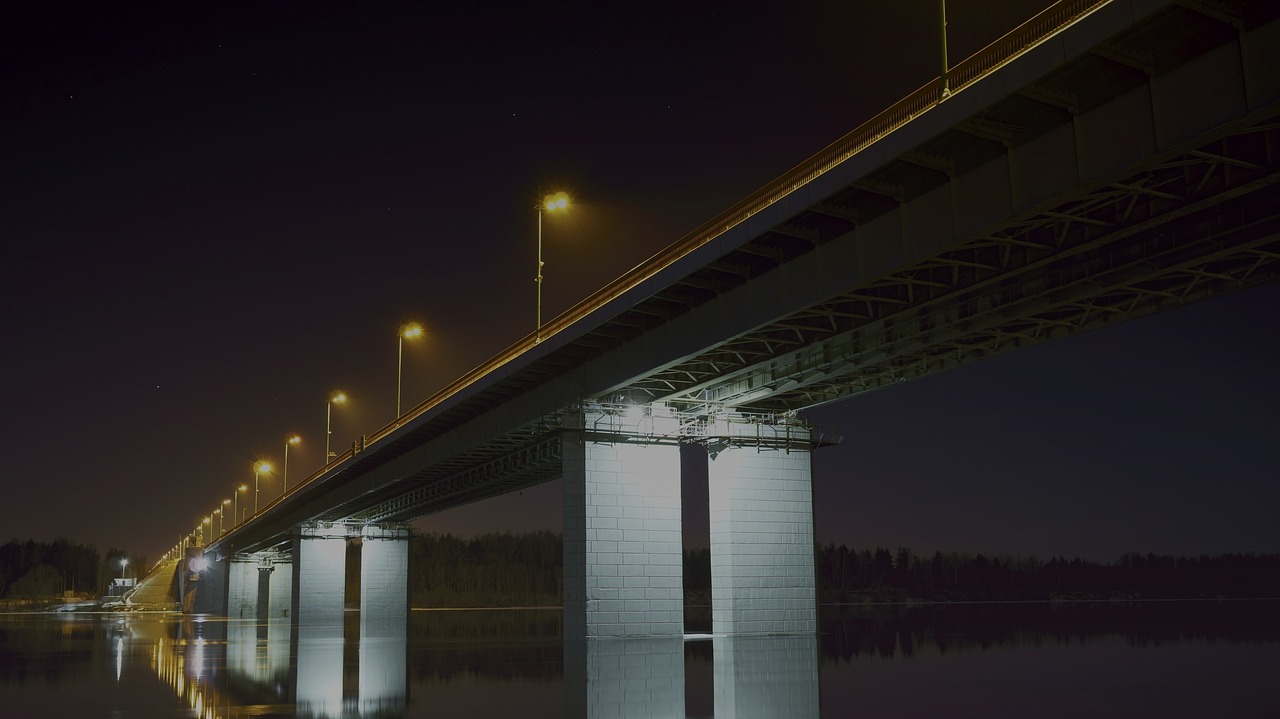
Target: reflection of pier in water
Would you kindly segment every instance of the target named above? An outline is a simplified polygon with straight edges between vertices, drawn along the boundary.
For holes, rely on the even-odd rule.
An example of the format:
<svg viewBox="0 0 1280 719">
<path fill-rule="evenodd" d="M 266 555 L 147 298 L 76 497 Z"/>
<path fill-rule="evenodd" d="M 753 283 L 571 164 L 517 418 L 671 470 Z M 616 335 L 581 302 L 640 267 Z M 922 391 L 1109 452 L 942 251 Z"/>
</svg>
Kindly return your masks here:
<svg viewBox="0 0 1280 719">
<path fill-rule="evenodd" d="M 361 622 L 357 640 L 351 626 L 295 626 L 287 620 L 233 620 L 211 619 L 204 621 L 187 620 L 178 625 L 176 638 L 166 633 L 155 640 L 151 667 L 201 719 L 215 719 L 246 714 L 287 714 L 291 705 L 298 717 L 377 717 L 403 714 L 407 704 L 407 628 L 404 623 Z M 355 646 L 358 671 L 353 678 L 346 670 L 353 658 L 346 655 L 347 646 Z"/>
<path fill-rule="evenodd" d="M 202 719 L 262 714 L 295 714 L 300 717 L 378 717 L 403 715 L 408 708 L 409 659 L 407 627 L 402 623 L 355 622 L 351 616 L 344 626 L 293 626 L 286 620 L 186 620 L 178 624 L 157 624 L 159 636 L 145 638 L 153 641 L 151 669 Z M 565 716 L 598 719 L 629 717 L 686 717 L 686 640 L 680 637 L 572 640 L 563 647 Z M 698 653 L 712 655 L 712 679 L 716 717 L 794 717 L 818 719 L 818 638 L 811 636 L 717 637 L 698 642 Z M 491 653 L 500 648 L 479 646 L 476 650 Z"/>
<path fill-rule="evenodd" d="M 565 647 L 566 716 L 592 719 L 685 717 L 686 713 L 685 640 L 678 638 L 598 638 L 568 642 Z M 715 718 L 721 719 L 819 718 L 817 637 L 813 635 L 741 637 L 718 636 L 712 639 Z"/>
</svg>

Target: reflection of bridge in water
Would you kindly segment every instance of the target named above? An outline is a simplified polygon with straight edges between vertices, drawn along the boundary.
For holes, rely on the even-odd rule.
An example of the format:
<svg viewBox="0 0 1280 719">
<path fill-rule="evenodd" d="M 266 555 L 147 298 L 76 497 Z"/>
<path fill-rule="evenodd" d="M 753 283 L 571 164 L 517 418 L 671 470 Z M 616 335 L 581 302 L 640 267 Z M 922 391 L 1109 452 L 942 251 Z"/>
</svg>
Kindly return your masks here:
<svg viewBox="0 0 1280 719">
<path fill-rule="evenodd" d="M 207 619 L 182 621 L 176 638 L 165 632 L 153 639 L 151 668 L 202 719 L 265 714 L 295 714 L 300 717 L 377 717 L 402 715 L 408 706 L 409 687 L 407 627 L 388 624 L 373 627 L 361 624 L 359 638 L 344 637 L 343 627 L 298 627 L 285 620 L 267 621 Z M 639 637 L 581 640 L 564 645 L 563 675 L 566 717 L 681 717 L 686 713 L 685 640 L 678 637 Z M 787 717 L 818 719 L 818 648 L 816 635 L 761 637 L 714 637 L 713 688 L 717 717 Z M 475 672 L 475 665 L 464 663 L 451 671 Z"/>
<path fill-rule="evenodd" d="M 342 624 L 347 539 L 360 538 L 361 621 L 402 622 L 408 603 L 408 521 L 559 477 L 564 483 L 564 609 L 566 637 L 645 636 L 679 638 L 684 630 L 679 444 L 697 441 L 707 446 L 714 635 L 816 632 L 811 453 L 820 441 L 795 412 L 996 355 L 1277 278 L 1280 267 L 1280 4 L 1261 1 L 1063 0 L 951 71 L 948 85 L 932 82 L 658 255 L 370 437 L 251 519 L 201 548 L 210 564 L 181 572 L 188 586 L 202 586 L 192 609 L 243 618 L 288 617 L 302 628 Z"/>
</svg>

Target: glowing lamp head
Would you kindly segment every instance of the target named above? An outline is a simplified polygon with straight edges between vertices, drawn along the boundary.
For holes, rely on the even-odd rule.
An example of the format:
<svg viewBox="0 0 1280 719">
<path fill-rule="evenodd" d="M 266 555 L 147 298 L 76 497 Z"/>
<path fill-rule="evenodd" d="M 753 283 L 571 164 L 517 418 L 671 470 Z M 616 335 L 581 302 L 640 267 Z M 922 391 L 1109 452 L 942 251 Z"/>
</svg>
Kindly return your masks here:
<svg viewBox="0 0 1280 719">
<path fill-rule="evenodd" d="M 297 445 L 301 440 L 300 436 L 294 435 L 287 438 L 287 443 L 291 445 Z"/>
<path fill-rule="evenodd" d="M 255 472 L 265 473 L 269 473 L 271 470 L 271 465 L 266 462 L 259 462 L 255 467 Z"/>
<path fill-rule="evenodd" d="M 406 339 L 413 339 L 421 337 L 424 333 L 424 329 L 420 324 L 413 322 L 414 323 L 409 323 L 401 327 L 400 336 Z"/>
<path fill-rule="evenodd" d="M 222 500 L 222 504 L 224 505 L 228 505 L 232 503 L 232 499 L 227 498 L 227 499 Z"/>
<path fill-rule="evenodd" d="M 247 485 L 245 484 L 241 484 L 237 489 L 238 492 L 242 492 L 247 491 Z"/>
<path fill-rule="evenodd" d="M 549 212 L 566 209 L 570 203 L 569 196 L 564 192 L 559 192 L 554 194 L 549 194 L 544 197 L 543 204 L 543 209 Z"/>
<path fill-rule="evenodd" d="M 122 557 L 120 560 L 121 567 L 123 568 L 127 566 L 128 564 L 128 559 Z"/>
<path fill-rule="evenodd" d="M 192 558 L 189 563 L 190 569 L 195 572 L 201 572 L 208 568 L 208 561 L 204 556 Z"/>
<path fill-rule="evenodd" d="M 343 391 L 338 391 L 331 394 L 330 400 L 332 403 L 341 404 L 347 402 L 347 396 Z"/>
</svg>

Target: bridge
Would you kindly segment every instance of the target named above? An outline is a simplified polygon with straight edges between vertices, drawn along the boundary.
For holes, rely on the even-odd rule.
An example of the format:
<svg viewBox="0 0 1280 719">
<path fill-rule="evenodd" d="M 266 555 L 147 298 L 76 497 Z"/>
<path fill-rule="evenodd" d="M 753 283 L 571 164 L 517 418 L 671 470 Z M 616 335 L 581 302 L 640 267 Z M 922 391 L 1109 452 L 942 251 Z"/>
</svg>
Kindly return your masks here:
<svg viewBox="0 0 1280 719">
<path fill-rule="evenodd" d="M 566 636 L 674 636 L 683 633 L 679 444 L 697 441 L 708 448 L 714 634 L 811 633 L 816 629 L 810 453 L 829 440 L 804 421 L 801 411 L 1007 352 L 1269 281 L 1280 272 L 1280 6 L 1259 0 L 1062 0 L 834 143 L 352 447 L 248 520 L 199 548 L 176 546 L 188 609 L 240 616 L 286 616 L 299 625 L 341 624 L 347 538 L 361 537 L 361 620 L 402 622 L 407 613 L 408 521 L 557 478 L 564 482 L 564 604 Z"/>
</svg>

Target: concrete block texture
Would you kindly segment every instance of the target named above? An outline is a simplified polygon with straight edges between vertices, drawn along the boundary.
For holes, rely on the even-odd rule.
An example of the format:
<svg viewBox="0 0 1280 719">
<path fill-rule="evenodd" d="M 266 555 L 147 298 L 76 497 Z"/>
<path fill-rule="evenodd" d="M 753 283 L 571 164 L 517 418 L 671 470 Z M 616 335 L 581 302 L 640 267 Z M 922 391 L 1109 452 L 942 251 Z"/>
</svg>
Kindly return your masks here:
<svg viewBox="0 0 1280 719">
<path fill-rule="evenodd" d="M 341 536 L 326 536 L 303 528 L 293 537 L 293 565 L 292 617 L 298 625 L 312 627 L 335 627 L 341 637 L 345 592 L 345 580 L 346 538 Z"/>
<path fill-rule="evenodd" d="M 599 719 L 628 717 L 662 719 L 685 716 L 685 663 L 683 638 L 679 636 L 663 637 L 621 637 L 565 640 L 565 714 L 571 716 Z"/>
<path fill-rule="evenodd" d="M 277 560 L 271 563 L 271 573 L 269 581 L 269 599 L 268 616 L 272 619 L 289 618 L 292 606 L 293 570 L 291 562 L 282 562 Z"/>
<path fill-rule="evenodd" d="M 567 638 L 613 636 L 681 636 L 683 632 L 683 604 L 680 464 L 674 419 L 658 410 L 625 414 L 584 412 L 582 433 L 566 432 L 562 452 L 564 487 L 564 570 L 565 634 Z"/>
<path fill-rule="evenodd" d="M 227 617 L 235 619 L 255 619 L 257 615 L 257 608 L 259 596 L 259 563 L 254 555 L 235 555 L 226 559 L 227 565 Z"/>
<path fill-rule="evenodd" d="M 770 719 L 776 717 L 786 717 L 790 719 L 817 719 L 820 715 L 817 638 L 816 634 L 791 636 L 714 636 L 714 698 L 716 719 Z"/>
<path fill-rule="evenodd" d="M 408 577 L 409 545 L 410 531 L 406 528 L 393 528 L 369 526 L 362 533 L 360 596 L 361 623 L 376 622 L 389 622 L 402 625 L 407 619 L 409 604 Z"/>
<path fill-rule="evenodd" d="M 761 425 L 750 430 L 763 441 L 755 445 L 734 441 L 726 444 L 710 458 L 708 466 L 712 587 L 712 628 L 715 635 L 796 634 L 816 633 L 816 594 L 810 449 L 793 441 L 802 428 Z"/>
</svg>

